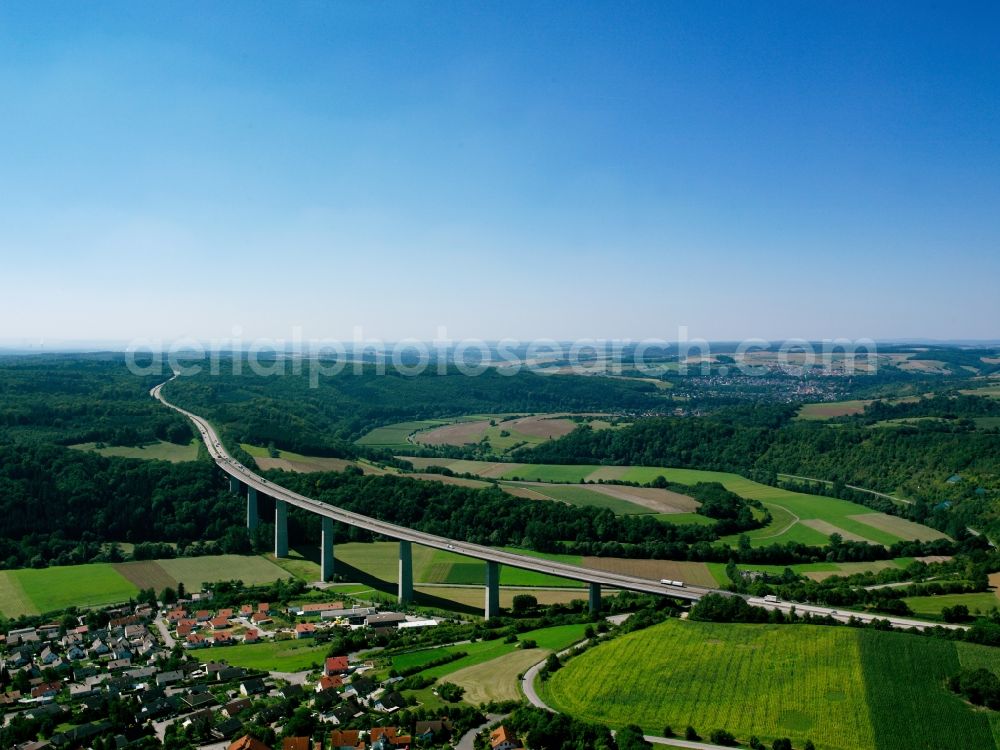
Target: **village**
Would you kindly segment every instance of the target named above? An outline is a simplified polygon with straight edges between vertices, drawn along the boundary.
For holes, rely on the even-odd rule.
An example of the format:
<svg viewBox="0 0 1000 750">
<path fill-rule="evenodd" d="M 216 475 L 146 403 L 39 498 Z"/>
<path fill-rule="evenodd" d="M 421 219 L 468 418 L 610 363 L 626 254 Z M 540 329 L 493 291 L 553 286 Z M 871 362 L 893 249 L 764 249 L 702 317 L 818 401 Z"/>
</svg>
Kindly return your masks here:
<svg viewBox="0 0 1000 750">
<path fill-rule="evenodd" d="M 0 636 L 0 704 L 6 736 L 26 738 L 11 747 L 15 750 L 54 750 L 166 747 L 198 747 L 214 750 L 383 750 L 414 747 L 447 747 L 470 722 L 443 715 L 408 721 L 405 727 L 392 722 L 393 716 L 413 705 L 393 687 L 404 679 L 398 675 L 374 680 L 375 662 L 364 656 L 343 654 L 327 656 L 317 668 L 295 673 L 256 670 L 226 663 L 227 645 L 317 639 L 338 629 L 386 635 L 393 631 L 436 627 L 440 621 L 367 606 L 348 606 L 342 601 L 304 603 L 272 608 L 266 601 L 212 609 L 210 593 L 201 592 L 159 609 L 147 604 L 103 610 L 107 624 L 98 628 L 63 621 L 14 629 Z M 510 750 L 516 741 L 503 731 L 496 736 L 495 750 Z M 449 713 L 476 716 L 477 712 L 466 708 Z M 302 725 L 301 737 L 290 730 Z"/>
</svg>

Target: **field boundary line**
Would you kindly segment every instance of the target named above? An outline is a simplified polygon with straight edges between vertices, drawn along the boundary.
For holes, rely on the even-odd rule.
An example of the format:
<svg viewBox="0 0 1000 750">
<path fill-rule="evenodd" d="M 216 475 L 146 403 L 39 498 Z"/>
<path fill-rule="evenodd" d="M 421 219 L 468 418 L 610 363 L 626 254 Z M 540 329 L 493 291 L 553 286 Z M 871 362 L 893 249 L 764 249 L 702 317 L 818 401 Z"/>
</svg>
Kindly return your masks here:
<svg viewBox="0 0 1000 750">
<path fill-rule="evenodd" d="M 775 532 L 765 535 L 759 535 L 752 538 L 754 539 L 767 539 L 779 536 L 787 532 L 795 525 L 801 522 L 801 518 L 787 507 L 773 501 L 765 501 L 765 504 L 773 505 L 777 507 L 781 508 L 790 514 L 794 520 L 790 522 L 787 526 Z"/>
</svg>

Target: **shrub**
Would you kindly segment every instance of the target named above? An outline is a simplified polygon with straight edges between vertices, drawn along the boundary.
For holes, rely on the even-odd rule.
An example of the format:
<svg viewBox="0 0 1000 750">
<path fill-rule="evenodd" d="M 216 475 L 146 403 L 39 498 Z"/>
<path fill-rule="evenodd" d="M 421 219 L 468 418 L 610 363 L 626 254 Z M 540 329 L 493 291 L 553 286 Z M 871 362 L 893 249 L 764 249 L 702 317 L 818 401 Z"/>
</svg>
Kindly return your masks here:
<svg viewBox="0 0 1000 750">
<path fill-rule="evenodd" d="M 716 729 L 711 732 L 710 737 L 710 741 L 715 744 L 727 746 L 732 746 L 736 745 L 736 740 L 733 734 L 723 729 Z"/>
</svg>

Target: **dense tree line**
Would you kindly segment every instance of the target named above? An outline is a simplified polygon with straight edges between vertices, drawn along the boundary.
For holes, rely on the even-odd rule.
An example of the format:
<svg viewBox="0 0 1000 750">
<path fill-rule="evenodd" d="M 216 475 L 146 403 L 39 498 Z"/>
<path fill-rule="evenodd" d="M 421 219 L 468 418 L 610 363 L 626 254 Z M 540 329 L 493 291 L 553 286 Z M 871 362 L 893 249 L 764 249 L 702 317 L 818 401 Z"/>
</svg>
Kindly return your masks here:
<svg viewBox="0 0 1000 750">
<path fill-rule="evenodd" d="M 595 430 L 584 424 L 568 435 L 516 453 L 513 460 L 535 463 L 587 464 L 596 463 L 655 466 L 694 467 L 710 470 L 742 472 L 750 470 L 768 448 L 775 432 L 789 421 L 796 409 L 784 406 L 757 406 L 726 409 L 710 416 L 696 419 L 671 417 L 643 419 L 630 426 L 616 430 Z"/>
<path fill-rule="evenodd" d="M 234 502 L 222 477 L 210 462 L 171 463 L 110 457 L 51 445 L 25 443 L 0 445 L 0 511 L 4 532 L 0 540 L 0 560 L 6 568 L 25 565 L 88 562 L 105 542 L 178 542 L 182 544 L 225 538 L 230 528 L 242 525 L 242 507 Z"/>
<path fill-rule="evenodd" d="M 929 396 L 915 401 L 875 401 L 866 408 L 862 414 L 848 420 L 840 420 L 863 424 L 873 424 L 886 420 L 922 418 L 937 418 L 945 420 L 955 420 L 1000 415 L 1000 400 L 960 394 L 952 396 L 943 395 Z"/>
<path fill-rule="evenodd" d="M 682 493 L 686 492 L 701 502 L 696 513 L 717 521 L 714 529 L 718 535 L 725 536 L 740 533 L 767 525 L 772 519 L 770 512 L 766 510 L 761 502 L 756 500 L 747 500 L 728 490 L 719 482 L 700 482 L 690 487 L 653 480 L 652 486 L 664 485 Z M 759 519 L 752 510 L 757 509 L 760 514 Z"/>
<path fill-rule="evenodd" d="M 267 473 L 268 478 L 288 488 L 323 502 L 407 527 L 443 536 L 492 546 L 515 545 L 548 552 L 563 551 L 563 541 L 586 543 L 593 541 L 637 546 L 657 543 L 667 545 L 677 543 L 683 546 L 698 542 L 709 542 L 718 538 L 712 526 L 666 524 L 649 515 L 616 515 L 607 508 L 569 506 L 561 503 L 531 501 L 513 497 L 497 487 L 479 489 L 422 481 L 394 475 L 364 475 L 355 468 L 340 473 L 296 474 L 274 471 Z M 366 532 L 348 527 L 339 531 L 348 538 L 365 538 Z M 318 529 L 319 517 L 306 513 L 302 523 Z"/>
<path fill-rule="evenodd" d="M 995 711 L 1000 710 L 1000 679 L 992 672 L 984 668 L 964 669 L 957 674 L 949 678 L 948 685 L 952 691 L 962 696 L 972 704 L 986 707 Z"/>
<path fill-rule="evenodd" d="M 158 440 L 186 444 L 195 436 L 189 422 L 180 415 L 164 409 L 147 394 L 149 390 L 165 378 L 158 377 L 142 377 L 131 374 L 126 367 L 123 355 L 53 356 L 0 357 L 0 442 L 46 442 L 64 444 L 103 442 L 113 445 L 133 446 Z"/>
</svg>

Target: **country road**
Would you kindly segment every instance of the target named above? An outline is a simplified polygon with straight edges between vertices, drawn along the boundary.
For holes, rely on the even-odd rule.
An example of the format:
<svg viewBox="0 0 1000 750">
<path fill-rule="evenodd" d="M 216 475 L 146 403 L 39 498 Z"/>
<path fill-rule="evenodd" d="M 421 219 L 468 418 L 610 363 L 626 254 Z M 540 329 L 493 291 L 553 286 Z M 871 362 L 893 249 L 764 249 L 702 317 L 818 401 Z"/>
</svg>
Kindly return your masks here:
<svg viewBox="0 0 1000 750">
<path fill-rule="evenodd" d="M 169 650 L 173 648 L 176 642 L 172 636 L 161 612 L 155 619 L 154 623 L 163 640 L 166 649 Z"/>
</svg>

